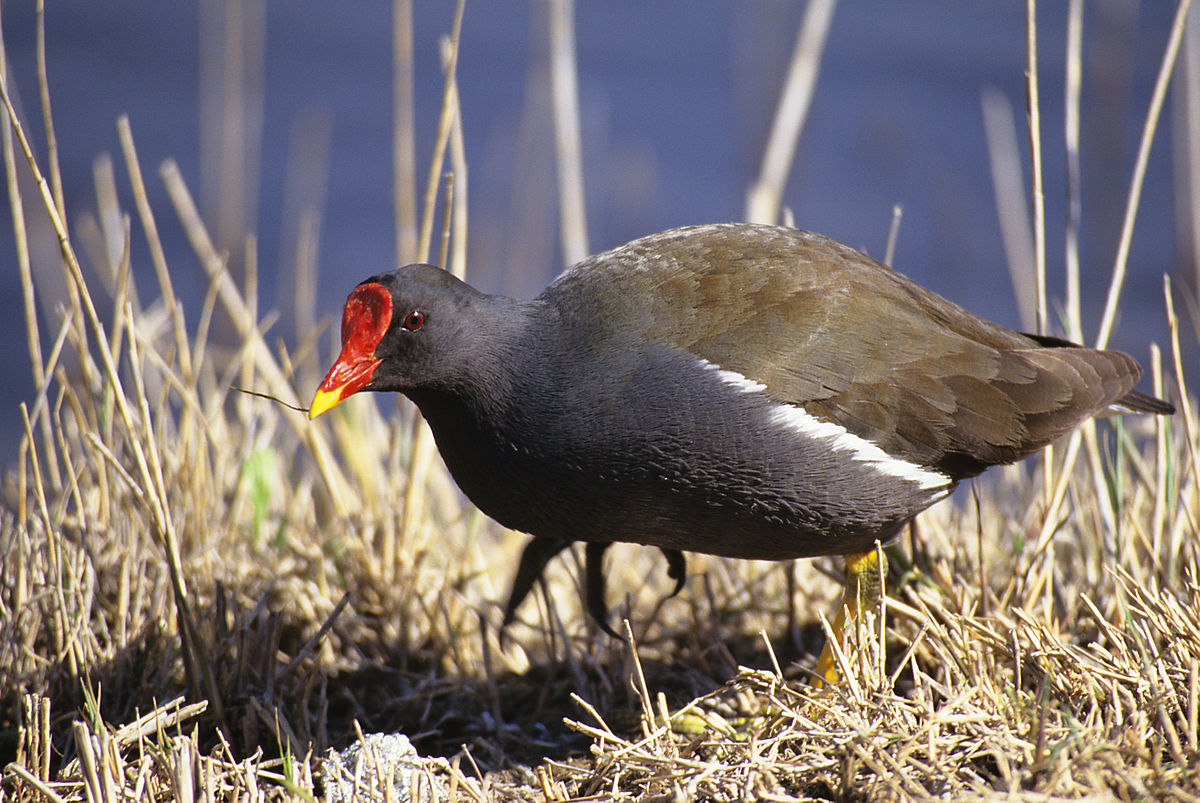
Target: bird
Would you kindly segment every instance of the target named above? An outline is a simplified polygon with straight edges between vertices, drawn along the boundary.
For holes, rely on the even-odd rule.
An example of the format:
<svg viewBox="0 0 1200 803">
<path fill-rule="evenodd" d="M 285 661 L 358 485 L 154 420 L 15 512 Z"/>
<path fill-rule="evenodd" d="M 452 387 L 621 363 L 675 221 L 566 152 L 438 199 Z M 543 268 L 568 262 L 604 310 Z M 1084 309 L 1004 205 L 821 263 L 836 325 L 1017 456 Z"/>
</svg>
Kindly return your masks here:
<svg viewBox="0 0 1200 803">
<path fill-rule="evenodd" d="M 841 619 L 874 592 L 876 542 L 887 544 L 919 513 L 988 468 L 1029 457 L 1095 415 L 1113 413 L 1171 414 L 1171 404 L 1134 389 L 1143 372 L 1135 359 L 1119 351 L 1091 349 L 1050 336 L 1020 333 L 977 316 L 859 251 L 820 234 L 770 224 L 728 223 L 681 227 L 646 236 L 571 265 L 533 300 L 483 294 L 439 267 L 416 263 L 369 277 L 351 291 L 341 314 L 341 350 L 308 408 L 312 420 L 359 391 L 400 392 L 416 403 L 458 488 L 482 511 L 504 526 L 533 536 L 522 553 L 503 617 L 505 627 L 552 558 L 573 542 L 585 542 L 585 597 L 588 611 L 608 634 L 602 558 L 610 543 L 627 542 L 660 548 L 678 593 L 686 577 L 685 551 L 746 559 L 778 560 L 845 555 L 847 580 Z"/>
</svg>

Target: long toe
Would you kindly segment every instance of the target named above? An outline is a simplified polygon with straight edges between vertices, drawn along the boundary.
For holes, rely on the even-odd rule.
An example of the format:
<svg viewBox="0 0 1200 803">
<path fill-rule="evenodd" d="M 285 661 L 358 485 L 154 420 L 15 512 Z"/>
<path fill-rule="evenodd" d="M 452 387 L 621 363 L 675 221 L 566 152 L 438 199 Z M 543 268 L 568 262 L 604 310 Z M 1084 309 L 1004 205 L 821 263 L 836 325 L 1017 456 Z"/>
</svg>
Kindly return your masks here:
<svg viewBox="0 0 1200 803">
<path fill-rule="evenodd" d="M 669 578 L 675 580 L 675 587 L 667 597 L 672 597 L 676 595 L 683 589 L 686 579 L 686 558 L 682 552 L 674 549 L 662 548 L 661 550 L 668 562 L 668 566 L 667 573 Z"/>
<path fill-rule="evenodd" d="M 569 545 L 570 541 L 563 539 L 546 539 L 534 537 L 526 546 L 522 552 L 518 567 L 504 611 L 500 634 L 502 641 L 506 629 L 514 620 L 516 610 L 528 595 L 536 581 L 540 579 L 547 563 Z"/>
<path fill-rule="evenodd" d="M 585 593 L 587 609 L 602 631 L 615 638 L 621 638 L 608 623 L 608 613 L 605 600 L 605 579 L 603 567 L 603 556 L 610 544 L 606 542 L 589 542 L 586 547 L 586 564 Z"/>
</svg>

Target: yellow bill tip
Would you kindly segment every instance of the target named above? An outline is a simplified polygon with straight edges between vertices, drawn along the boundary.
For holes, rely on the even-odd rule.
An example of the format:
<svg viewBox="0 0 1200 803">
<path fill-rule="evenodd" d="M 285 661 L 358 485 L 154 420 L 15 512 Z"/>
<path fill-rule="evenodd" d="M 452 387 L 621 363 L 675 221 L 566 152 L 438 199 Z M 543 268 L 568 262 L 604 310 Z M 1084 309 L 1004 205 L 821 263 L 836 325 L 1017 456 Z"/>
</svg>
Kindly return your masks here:
<svg viewBox="0 0 1200 803">
<path fill-rule="evenodd" d="M 343 400 L 342 388 L 338 388 L 331 390 L 326 390 L 320 387 L 317 391 L 310 406 L 308 416 L 311 421 L 338 404 Z"/>
</svg>

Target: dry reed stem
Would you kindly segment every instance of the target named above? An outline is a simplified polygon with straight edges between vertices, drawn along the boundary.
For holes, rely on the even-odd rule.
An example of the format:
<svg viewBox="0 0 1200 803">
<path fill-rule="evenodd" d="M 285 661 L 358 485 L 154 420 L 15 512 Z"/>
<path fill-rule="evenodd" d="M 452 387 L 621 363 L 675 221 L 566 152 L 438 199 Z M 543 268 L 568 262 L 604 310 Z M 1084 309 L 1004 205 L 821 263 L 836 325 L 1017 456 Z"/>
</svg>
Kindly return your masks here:
<svg viewBox="0 0 1200 803">
<path fill-rule="evenodd" d="M 816 0 L 806 5 L 804 17 L 797 35 L 796 44 L 765 148 L 758 178 L 750 188 L 747 197 L 746 220 L 759 223 L 776 223 L 783 205 L 783 194 L 791 169 L 792 162 L 814 93 L 822 56 L 836 5 L 836 0 Z"/>
<path fill-rule="evenodd" d="M 981 106 L 997 213 L 1007 266 L 1022 329 L 1028 332 L 1036 327 L 1036 281 L 1033 255 L 1035 251 L 1030 213 L 1025 197 L 1024 176 L 1016 132 L 1016 123 L 1011 103 L 995 87 L 985 87 L 981 94 Z"/>
<path fill-rule="evenodd" d="M 1041 150 L 1040 102 L 1037 51 L 1036 18 L 1037 0 L 1026 0 L 1026 98 L 1028 133 L 1031 159 L 1031 191 L 1034 244 L 1034 272 L 1036 291 L 1036 333 L 1047 334 L 1046 282 L 1045 278 L 1046 258 L 1045 211 Z M 1046 480 L 1044 492 L 1048 498 L 1051 462 L 1048 457 L 1044 468 Z"/>
<path fill-rule="evenodd" d="M 411 0 L 394 0 L 392 8 L 393 33 L 393 190 L 395 213 L 396 263 L 403 264 L 418 258 L 418 215 L 416 197 L 417 178 L 416 157 L 416 116 L 414 84 L 414 48 Z"/>
<path fill-rule="evenodd" d="M 1150 150 L 1187 21 L 1191 0 L 1180 0 L 1163 55 L 1159 71 L 1148 109 L 1127 197 L 1126 208 L 1106 302 L 1095 342 L 1095 348 L 1104 348 L 1107 344 L 1113 327 L 1126 272 L 1129 251 L 1143 187 Z"/>
<path fill-rule="evenodd" d="M 548 9 L 549 25 L 550 76 L 555 142 L 563 265 L 573 265 L 589 255 L 582 158 L 582 133 L 580 121 L 574 29 L 574 0 L 550 0 Z"/>
<path fill-rule="evenodd" d="M 1083 0 L 1070 0 L 1067 21 L 1064 102 L 1064 136 L 1066 163 L 1067 214 L 1064 241 L 1065 269 L 1065 281 L 1063 305 L 1065 318 L 1064 325 L 1067 339 L 1077 343 L 1083 343 L 1081 313 L 1079 242 L 1082 213 L 1082 197 L 1080 175 L 1080 130 L 1083 65 Z"/>
</svg>

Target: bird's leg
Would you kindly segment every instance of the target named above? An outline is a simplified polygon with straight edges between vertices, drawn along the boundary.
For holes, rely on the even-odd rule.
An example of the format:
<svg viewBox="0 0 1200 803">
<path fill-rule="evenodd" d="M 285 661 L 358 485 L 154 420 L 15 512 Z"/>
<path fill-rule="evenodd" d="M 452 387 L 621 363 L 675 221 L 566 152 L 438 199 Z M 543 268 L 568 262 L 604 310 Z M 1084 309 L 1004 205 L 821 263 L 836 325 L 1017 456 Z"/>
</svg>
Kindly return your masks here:
<svg viewBox="0 0 1200 803">
<path fill-rule="evenodd" d="M 666 557 L 668 564 L 667 574 L 669 578 L 675 580 L 676 585 L 668 597 L 669 598 L 678 594 L 684 586 L 686 579 L 686 560 L 684 555 L 681 551 L 673 549 L 661 548 L 662 553 Z"/>
<path fill-rule="evenodd" d="M 845 644 L 845 632 L 859 617 L 860 612 L 877 604 L 882 593 L 881 570 L 886 570 L 886 557 L 877 549 L 844 555 L 844 598 L 831 629 L 840 646 Z M 814 686 L 833 685 L 837 683 L 839 675 L 831 643 L 827 640 L 814 670 L 816 675 Z"/>
<path fill-rule="evenodd" d="M 605 579 L 603 569 L 603 554 L 611 544 L 607 542 L 588 542 L 585 548 L 585 590 L 586 606 L 589 613 L 604 632 L 615 638 L 621 638 L 608 624 L 608 615 L 605 599 Z"/>
<path fill-rule="evenodd" d="M 603 555 L 610 543 L 588 543 L 585 552 L 586 563 L 585 592 L 587 610 L 604 632 L 616 638 L 621 638 L 608 624 L 608 613 L 605 598 L 605 579 L 603 569 Z M 686 580 L 686 560 L 682 552 L 673 549 L 661 548 L 668 562 L 668 576 L 676 582 L 675 587 L 669 596 L 675 596 L 683 587 Z"/>
<path fill-rule="evenodd" d="M 514 620 L 516 610 L 529 593 L 536 581 L 540 579 L 548 561 L 572 543 L 564 539 L 546 539 L 534 537 L 523 550 L 508 600 L 505 606 L 500 635 L 502 644 L 505 630 Z"/>
</svg>

